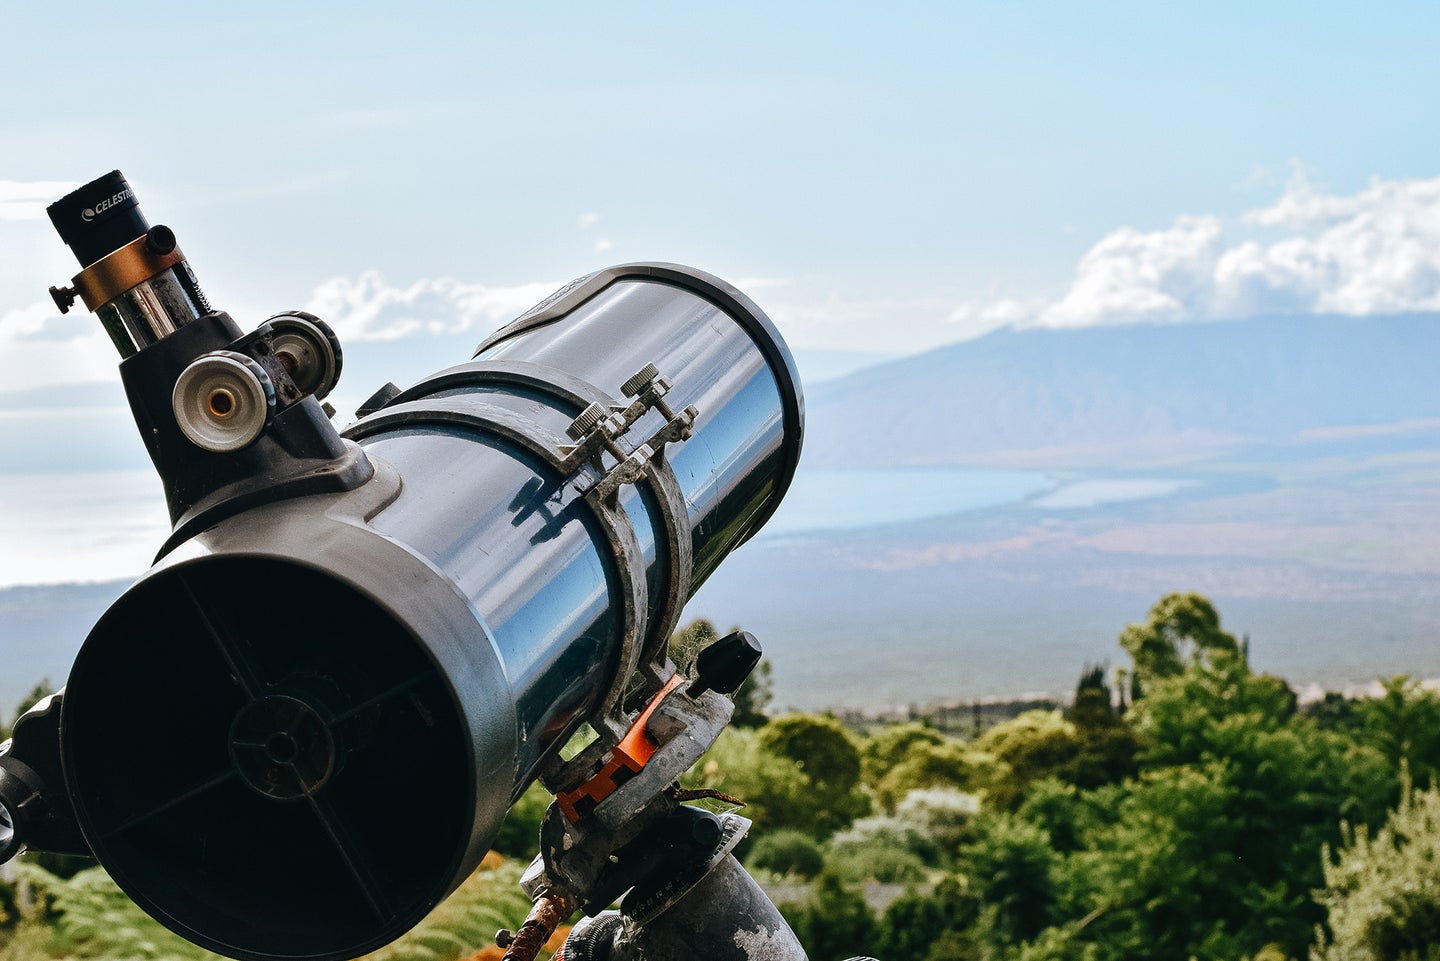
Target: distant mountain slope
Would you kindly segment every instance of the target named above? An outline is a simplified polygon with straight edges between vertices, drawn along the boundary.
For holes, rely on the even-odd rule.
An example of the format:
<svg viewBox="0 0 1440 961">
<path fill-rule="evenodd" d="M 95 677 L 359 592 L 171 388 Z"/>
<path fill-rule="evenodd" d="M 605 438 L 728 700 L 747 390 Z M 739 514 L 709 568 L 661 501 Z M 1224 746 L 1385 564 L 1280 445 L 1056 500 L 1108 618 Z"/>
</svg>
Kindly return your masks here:
<svg viewBox="0 0 1440 961">
<path fill-rule="evenodd" d="M 47 677 L 55 687 L 64 685 L 72 661 L 96 620 L 128 585 L 128 580 L 101 583 L 71 584 L 0 589 L 0 711 L 7 719 L 15 704 L 37 684 Z"/>
<path fill-rule="evenodd" d="M 1008 330 L 862 370 L 807 392 L 807 463 L 813 466 L 924 464 L 995 464 L 1098 465 L 1120 455 L 1128 464 L 1176 462 L 1252 441 L 1292 441 L 1304 431 L 1440 418 L 1440 384 L 1435 365 L 1440 353 L 1440 314 L 1387 317 L 1303 317 L 1161 326 Z"/>
</svg>

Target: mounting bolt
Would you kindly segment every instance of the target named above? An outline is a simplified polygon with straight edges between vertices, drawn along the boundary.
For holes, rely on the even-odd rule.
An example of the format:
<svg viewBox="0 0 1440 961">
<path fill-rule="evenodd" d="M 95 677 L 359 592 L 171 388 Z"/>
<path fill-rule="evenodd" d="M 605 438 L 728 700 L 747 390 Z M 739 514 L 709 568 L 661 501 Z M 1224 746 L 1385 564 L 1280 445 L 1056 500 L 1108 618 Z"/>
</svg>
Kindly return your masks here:
<svg viewBox="0 0 1440 961">
<path fill-rule="evenodd" d="M 658 369 L 654 363 L 648 363 L 629 378 L 622 384 L 621 389 L 624 396 L 631 397 L 637 396 L 660 377 Z"/>
<path fill-rule="evenodd" d="M 516 935 L 512 930 L 504 928 L 497 931 L 494 940 L 497 947 L 504 949 L 508 948 L 514 943 Z"/>
<path fill-rule="evenodd" d="M 62 287 L 50 286 L 49 292 L 57 307 L 62 314 L 68 313 L 70 308 L 75 302 L 78 292 L 74 287 Z"/>
<path fill-rule="evenodd" d="M 609 414 L 608 408 L 598 403 L 591 403 L 567 428 L 567 434 L 573 439 L 578 441 L 584 437 Z"/>
</svg>

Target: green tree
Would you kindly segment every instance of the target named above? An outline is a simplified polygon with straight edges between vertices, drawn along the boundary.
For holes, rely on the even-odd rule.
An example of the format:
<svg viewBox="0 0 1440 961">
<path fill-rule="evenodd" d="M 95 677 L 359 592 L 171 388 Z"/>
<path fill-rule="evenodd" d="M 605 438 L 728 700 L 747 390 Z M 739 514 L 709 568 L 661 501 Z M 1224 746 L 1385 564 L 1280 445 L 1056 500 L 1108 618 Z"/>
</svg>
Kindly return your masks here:
<svg viewBox="0 0 1440 961">
<path fill-rule="evenodd" d="M 911 825 L 892 817 L 882 816 L 861 819 L 831 838 L 828 845 L 830 853 L 827 862 L 835 873 L 847 880 L 857 882 L 872 881 L 887 883 L 920 882 L 926 878 L 928 865 L 937 863 L 940 856 L 939 848 Z"/>
<path fill-rule="evenodd" d="M 755 742 L 757 749 L 779 760 L 788 767 L 785 785 L 768 784 L 762 793 L 774 813 L 782 814 L 773 826 L 797 827 L 817 838 L 827 837 L 869 811 L 869 800 L 861 789 L 859 751 L 854 737 L 833 717 L 793 713 L 776 718 L 757 732 Z"/>
<path fill-rule="evenodd" d="M 981 906 L 980 925 L 988 940 L 999 945 L 1013 946 L 1032 940 L 1051 923 L 1057 901 L 1057 881 L 1060 859 L 1043 830 L 1011 814 L 994 813 L 982 817 L 976 824 L 977 840 L 964 851 L 963 863 Z"/>
<path fill-rule="evenodd" d="M 1009 769 L 992 755 L 972 748 L 959 741 L 946 739 L 941 742 L 917 741 L 910 748 L 906 756 L 879 779 L 874 788 L 876 797 L 886 810 L 893 810 L 910 792 L 931 787 L 955 788 L 972 793 L 988 791 Z"/>
<path fill-rule="evenodd" d="M 875 787 L 886 774 L 905 760 L 918 745 L 940 746 L 947 743 L 947 739 L 941 732 L 921 722 L 888 725 L 866 739 L 862 749 L 862 778 L 867 785 Z"/>
<path fill-rule="evenodd" d="M 799 904 L 783 904 L 778 906 L 813 961 L 838 961 L 869 951 L 878 931 L 875 918 L 861 895 L 848 887 L 835 874 L 825 873 L 820 876 L 806 901 Z"/>
<path fill-rule="evenodd" d="M 1426 786 L 1434 782 L 1436 770 L 1440 765 L 1440 696 L 1423 689 L 1406 675 L 1400 675 L 1381 682 L 1383 691 L 1379 697 L 1363 699 L 1358 706 L 1362 727 L 1362 738 L 1382 753 L 1396 769 L 1405 764 L 1417 785 Z"/>
<path fill-rule="evenodd" d="M 1127 786 L 1112 821 L 1087 828 L 1083 847 L 1066 860 L 1066 916 L 1073 918 L 1100 912 L 1083 937 L 1104 945 L 1109 957 L 1236 957 L 1252 955 L 1271 943 L 1299 957 L 1324 914 L 1311 896 L 1322 880 L 1316 852 L 1337 838 L 1340 819 L 1371 823 L 1383 813 L 1394 774 L 1379 753 L 1295 714 L 1293 693 L 1275 678 L 1252 674 L 1238 653 L 1193 662 L 1182 674 L 1157 682 L 1131 714 L 1147 741 L 1140 778 Z"/>
<path fill-rule="evenodd" d="M 987 796 L 996 807 L 1012 810 L 1018 806 L 1030 784 L 1047 776 L 1061 776 L 1073 767 L 1080 750 L 1080 738 L 1075 724 L 1065 718 L 1061 711 L 1031 710 L 990 728 L 975 743 L 976 749 L 1001 761 L 1005 764 Z"/>
<path fill-rule="evenodd" d="M 1129 653 L 1133 661 L 1132 696 L 1138 696 L 1155 680 L 1180 674 L 1189 664 L 1207 661 L 1216 653 L 1241 654 L 1240 646 L 1234 637 L 1221 629 L 1219 615 L 1211 602 L 1201 594 L 1176 592 L 1164 595 L 1151 609 L 1144 624 L 1129 624 L 1120 635 L 1121 646 Z"/>
<path fill-rule="evenodd" d="M 1065 713 L 1065 718 L 1075 726 L 1076 751 L 1073 759 L 1056 773 L 1061 778 L 1080 787 L 1089 788 L 1119 781 L 1135 773 L 1138 740 L 1119 707 L 1113 702 L 1104 664 L 1085 668 L 1079 680 L 1073 704 Z"/>
<path fill-rule="evenodd" d="M 981 809 L 981 796 L 951 787 L 917 788 L 906 794 L 895 807 L 895 819 L 947 854 L 953 854 L 973 836 L 973 823 Z"/>
<path fill-rule="evenodd" d="M 894 959 L 933 959 L 940 961 L 958 958 L 970 961 L 978 955 L 979 949 L 972 936 L 980 908 L 979 900 L 961 879 L 952 875 L 942 879 L 928 895 L 911 888 L 887 907 L 881 919 L 877 939 L 884 957 Z"/>
<path fill-rule="evenodd" d="M 1352 734 L 1365 726 L 1361 699 L 1349 697 L 1338 691 L 1326 691 L 1322 698 L 1303 707 L 1301 711 L 1323 729 Z"/>
<path fill-rule="evenodd" d="M 792 875 L 807 879 L 817 876 L 825 868 L 825 856 L 819 844 L 806 833 L 790 828 L 766 831 L 755 840 L 745 861 L 748 868 L 765 870 L 781 875 Z"/>
</svg>

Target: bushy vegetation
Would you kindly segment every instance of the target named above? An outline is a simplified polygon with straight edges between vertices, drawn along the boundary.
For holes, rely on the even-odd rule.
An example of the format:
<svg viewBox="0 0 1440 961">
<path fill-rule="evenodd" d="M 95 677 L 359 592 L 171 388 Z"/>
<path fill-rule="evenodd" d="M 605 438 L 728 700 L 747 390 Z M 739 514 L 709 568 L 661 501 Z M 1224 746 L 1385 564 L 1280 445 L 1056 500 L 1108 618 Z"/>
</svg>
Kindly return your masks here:
<svg viewBox="0 0 1440 961">
<path fill-rule="evenodd" d="M 1225 631 L 1213 606 L 1198 594 L 1172 594 L 1119 636 L 1130 663 L 1108 678 L 1105 669 L 1085 666 L 1069 708 L 1025 711 L 966 741 L 916 722 L 856 733 L 832 717 L 804 714 L 766 715 L 764 678 L 747 696 L 745 723 L 728 728 L 683 783 L 743 798 L 756 827 L 738 853 L 757 876 L 790 894 L 782 909 L 815 961 L 869 953 L 888 961 L 1186 961 L 1440 961 L 1440 697 L 1404 677 L 1387 680 L 1379 697 L 1354 699 L 1335 694 L 1303 707 L 1285 681 L 1252 670 L 1245 645 Z M 0 955 L 8 961 L 97 958 L 189 961 L 206 956 L 141 915 L 97 868 L 63 878 L 29 862 L 0 887 Z M 548 797 L 536 787 L 520 800 L 496 843 L 498 854 L 414 932 L 373 956 L 378 961 L 443 961 L 500 956 L 488 943 L 497 927 L 517 925 L 528 907 L 515 882 L 532 851 Z M 677 662 L 716 636 L 713 625 L 696 621 L 676 636 Z"/>
<path fill-rule="evenodd" d="M 1389 679 L 1376 699 L 1332 696 L 1302 709 L 1288 684 L 1250 668 L 1246 645 L 1224 631 L 1214 606 L 1197 594 L 1168 595 L 1119 638 L 1131 664 L 1116 673 L 1115 691 L 1101 669 L 1086 667 L 1069 709 L 1025 712 L 965 742 L 914 723 L 887 727 L 858 742 L 859 796 L 870 798 L 874 813 L 822 837 L 825 868 L 807 897 L 784 908 L 816 961 L 868 951 L 881 957 L 1001 961 L 1167 959 L 1433 961 L 1440 938 L 1440 798 L 1431 786 L 1440 767 L 1440 698 L 1405 678 Z M 862 921 L 855 897 L 877 881 L 909 884 L 908 892 Z M 1406 769 L 1414 774 L 1416 794 L 1401 789 Z M 739 775 L 731 786 L 743 798 L 751 786 Z M 850 932 L 843 947 L 827 932 Z"/>
<path fill-rule="evenodd" d="M 65 880 L 23 860 L 12 873 L 10 908 L 15 906 L 14 892 L 20 891 L 23 907 L 8 916 L 8 923 L 0 937 L 0 956 L 9 961 L 218 961 L 220 957 L 193 945 L 161 926 L 132 903 L 100 867 L 90 867 Z M 364 957 L 368 961 L 497 961 L 503 953 L 492 945 L 498 928 L 519 926 L 531 905 L 517 884 L 524 864 L 492 854 L 470 878 L 415 928 L 390 945 Z M 550 943 L 550 951 L 559 946 L 560 937 Z"/>
</svg>

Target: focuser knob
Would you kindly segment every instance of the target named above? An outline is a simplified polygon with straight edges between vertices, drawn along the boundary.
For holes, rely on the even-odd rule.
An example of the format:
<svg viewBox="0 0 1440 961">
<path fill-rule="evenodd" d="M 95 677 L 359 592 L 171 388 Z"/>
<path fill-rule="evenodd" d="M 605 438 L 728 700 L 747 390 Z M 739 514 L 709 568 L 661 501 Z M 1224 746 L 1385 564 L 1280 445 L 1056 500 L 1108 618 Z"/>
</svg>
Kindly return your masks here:
<svg viewBox="0 0 1440 961">
<path fill-rule="evenodd" d="M 203 449 L 218 453 L 238 450 L 247 446 L 259 437 L 274 412 L 276 404 L 274 386 L 269 374 L 252 358 L 234 351 L 220 350 L 203 355 L 186 367 L 177 380 L 172 395 L 172 409 L 178 425 L 188 440 Z"/>
<path fill-rule="evenodd" d="M 318 317 L 303 311 L 288 311 L 269 318 L 267 322 L 272 329 L 272 350 L 284 366 L 302 395 L 312 395 L 318 400 L 323 400 L 337 384 L 343 365 L 343 356 L 338 338 L 330 326 Z"/>
</svg>

